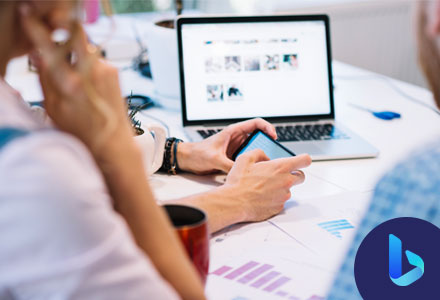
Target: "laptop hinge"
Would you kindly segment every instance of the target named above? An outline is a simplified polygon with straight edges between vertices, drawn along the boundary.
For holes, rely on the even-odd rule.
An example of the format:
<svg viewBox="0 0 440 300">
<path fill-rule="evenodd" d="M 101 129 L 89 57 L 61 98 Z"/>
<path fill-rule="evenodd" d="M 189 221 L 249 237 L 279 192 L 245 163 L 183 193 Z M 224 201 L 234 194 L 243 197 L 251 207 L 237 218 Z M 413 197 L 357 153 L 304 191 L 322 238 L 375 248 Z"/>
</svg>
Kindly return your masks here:
<svg viewBox="0 0 440 300">
<path fill-rule="evenodd" d="M 228 124 L 233 124 L 231 123 L 206 123 L 208 124 L 203 124 L 200 126 L 205 127 L 224 127 L 230 125 Z"/>
</svg>

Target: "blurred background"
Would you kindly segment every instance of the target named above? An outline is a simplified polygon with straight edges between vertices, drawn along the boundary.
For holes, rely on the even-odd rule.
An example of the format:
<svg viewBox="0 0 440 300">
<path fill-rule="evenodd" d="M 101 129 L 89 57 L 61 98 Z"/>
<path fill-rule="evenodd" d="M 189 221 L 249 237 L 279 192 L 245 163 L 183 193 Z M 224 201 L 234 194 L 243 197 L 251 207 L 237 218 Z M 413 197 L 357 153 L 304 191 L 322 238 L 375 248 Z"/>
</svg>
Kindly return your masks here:
<svg viewBox="0 0 440 300">
<path fill-rule="evenodd" d="M 283 0 L 182 0 L 184 10 L 213 14 L 257 14 L 290 13 L 294 14 L 307 13 L 328 13 L 331 19 L 332 46 L 334 59 L 377 72 L 398 79 L 422 86 L 427 86 L 418 68 L 412 26 L 412 12 L 411 8 L 415 1 L 411 0 Z M 176 0 L 111 0 L 116 14 L 144 12 L 165 12 L 174 11 L 176 6 Z"/>
</svg>

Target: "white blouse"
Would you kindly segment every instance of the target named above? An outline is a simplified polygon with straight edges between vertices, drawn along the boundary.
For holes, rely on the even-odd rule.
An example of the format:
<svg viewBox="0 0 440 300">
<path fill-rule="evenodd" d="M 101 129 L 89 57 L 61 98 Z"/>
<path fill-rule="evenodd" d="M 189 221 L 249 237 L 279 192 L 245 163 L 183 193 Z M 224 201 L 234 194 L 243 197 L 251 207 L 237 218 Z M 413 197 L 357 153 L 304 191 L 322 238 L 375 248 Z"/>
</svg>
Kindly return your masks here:
<svg viewBox="0 0 440 300">
<path fill-rule="evenodd" d="M 147 256 L 137 247 L 124 220 L 113 210 L 108 192 L 102 176 L 85 146 L 77 139 L 67 134 L 54 130 L 35 130 L 49 126 L 33 114 L 30 108 L 12 88 L 0 78 L 0 127 L 24 128 L 35 132 L 13 141 L 0 150 L 0 299 L 177 299 L 178 295 L 167 282 L 162 279 Z"/>
</svg>

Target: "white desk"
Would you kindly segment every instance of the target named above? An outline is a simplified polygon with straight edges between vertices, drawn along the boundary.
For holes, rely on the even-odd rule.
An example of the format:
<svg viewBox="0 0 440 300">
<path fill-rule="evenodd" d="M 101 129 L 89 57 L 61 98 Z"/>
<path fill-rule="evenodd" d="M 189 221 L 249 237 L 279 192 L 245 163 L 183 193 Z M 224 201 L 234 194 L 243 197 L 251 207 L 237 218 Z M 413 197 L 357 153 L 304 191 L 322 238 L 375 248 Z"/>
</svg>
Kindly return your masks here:
<svg viewBox="0 0 440 300">
<path fill-rule="evenodd" d="M 273 269 L 288 275 L 290 280 L 284 286 L 269 292 L 215 275 L 209 275 L 207 293 L 211 299 L 262 299 L 279 298 L 284 291 L 301 299 L 307 299 L 313 294 L 324 294 L 328 287 L 354 231 L 346 236 L 342 242 L 321 229 L 314 222 L 321 217 L 337 217 L 347 215 L 356 227 L 366 206 L 376 181 L 397 162 L 403 159 L 414 149 L 439 137 L 440 116 L 426 108 L 416 104 L 401 96 L 384 81 L 371 73 L 339 62 L 334 62 L 336 116 L 338 120 L 366 139 L 381 151 L 380 157 L 375 159 L 316 162 L 306 170 L 306 183 L 292 189 L 293 199 L 289 201 L 284 212 L 279 216 L 262 223 L 233 226 L 213 236 L 211 242 L 211 272 L 224 265 L 236 268 L 247 261 L 253 260 L 273 265 Z M 158 199 L 167 200 L 206 191 L 220 185 L 223 177 L 218 175 L 201 177 L 192 175 L 170 176 L 156 173 L 150 180 Z M 35 100 L 40 98 L 36 75 L 28 73 L 25 59 L 18 59 L 10 65 L 7 80 L 23 94 L 26 99 Z M 131 89 L 134 93 L 153 94 L 153 83 L 132 71 L 121 71 L 121 81 L 124 93 L 128 94 Z M 145 112 L 168 123 L 171 135 L 185 139 L 181 126 L 180 112 L 155 107 Z M 400 120 L 384 121 L 375 118 L 370 114 L 348 106 L 350 102 L 377 110 L 392 110 L 403 114 Z M 434 107 L 431 94 L 424 89 L 401 82 L 393 81 L 402 91 Z M 140 117 L 142 122 L 156 122 L 144 115 Z"/>
</svg>

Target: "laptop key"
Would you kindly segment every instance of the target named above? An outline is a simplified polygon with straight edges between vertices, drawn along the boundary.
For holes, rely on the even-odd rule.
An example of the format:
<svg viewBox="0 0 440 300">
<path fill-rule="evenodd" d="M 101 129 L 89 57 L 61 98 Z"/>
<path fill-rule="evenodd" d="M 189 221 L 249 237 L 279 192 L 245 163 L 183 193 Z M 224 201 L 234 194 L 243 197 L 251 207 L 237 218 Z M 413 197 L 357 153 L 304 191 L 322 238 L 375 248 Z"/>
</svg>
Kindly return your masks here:
<svg viewBox="0 0 440 300">
<path fill-rule="evenodd" d="M 324 132 L 324 126 L 320 124 L 319 124 L 315 126 L 315 130 L 320 133 Z"/>
<path fill-rule="evenodd" d="M 207 132 L 203 130 L 197 130 L 197 131 L 202 137 L 203 138 L 205 139 L 206 138 L 209 136 Z"/>
</svg>

